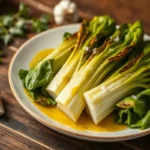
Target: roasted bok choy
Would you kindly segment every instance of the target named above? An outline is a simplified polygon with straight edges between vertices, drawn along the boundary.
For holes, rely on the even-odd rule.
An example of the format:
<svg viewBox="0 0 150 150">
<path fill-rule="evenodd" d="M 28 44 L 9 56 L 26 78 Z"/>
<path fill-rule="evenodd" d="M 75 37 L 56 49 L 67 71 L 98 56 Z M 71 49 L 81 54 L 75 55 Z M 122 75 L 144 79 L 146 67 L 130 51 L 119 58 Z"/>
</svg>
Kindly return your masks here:
<svg viewBox="0 0 150 150">
<path fill-rule="evenodd" d="M 93 20 L 89 22 L 87 21 L 83 21 L 83 23 L 82 23 L 78 33 L 77 42 L 73 51 L 68 59 L 59 71 L 54 78 L 46 88 L 46 91 L 55 99 L 64 88 L 70 80 L 78 71 L 83 65 L 86 61 L 91 55 L 92 54 L 94 49 L 97 48 L 98 44 L 104 40 L 102 39 L 112 34 L 115 30 L 115 21 L 111 18 L 108 16 L 101 16 L 99 17 L 94 17 L 94 19 Z"/>
<path fill-rule="evenodd" d="M 56 105 L 72 119 L 75 123 L 83 111 L 85 109 L 96 125 L 114 110 L 116 109 L 117 119 L 116 123 L 122 123 L 126 124 L 130 127 L 137 127 L 144 129 L 150 125 L 150 109 L 148 99 L 150 95 L 150 43 L 145 43 L 143 39 L 144 33 L 142 24 L 139 20 L 132 24 L 128 24 L 126 23 L 116 27 L 116 24 L 114 19 L 108 16 L 96 16 L 90 21 L 84 20 L 81 24 L 79 31 L 73 34 L 65 33 L 62 44 L 57 47 L 52 53 L 42 60 L 29 70 L 20 70 L 19 74 L 24 86 L 28 91 L 34 100 L 44 105 Z M 40 96 L 44 94 L 44 98 Z"/>
<path fill-rule="evenodd" d="M 132 95 L 128 97 L 127 97 L 120 101 L 116 104 L 117 108 L 117 112 L 118 114 L 116 122 L 119 123 L 124 123 L 128 125 L 128 126 L 132 128 L 141 127 L 139 128 L 144 129 L 150 126 L 150 89 L 146 89 L 140 92 L 136 93 L 136 95 Z"/>
<path fill-rule="evenodd" d="M 125 59 L 128 55 L 139 43 L 143 36 L 143 33 L 140 22 L 137 22 L 128 28 L 127 24 L 122 26 L 114 32 L 110 38 L 106 39 L 103 45 L 97 48 L 94 48 L 90 57 L 74 76 L 72 77 L 70 81 L 60 93 L 56 99 L 57 104 L 63 111 L 67 113 L 67 114 L 72 120 L 76 121 L 84 109 L 86 104 L 83 95 L 84 92 L 91 89 L 92 87 L 96 86 L 102 82 L 105 76 L 106 76 L 113 70 L 115 70 L 115 66 L 119 65 L 123 63 L 123 59 Z"/>
<path fill-rule="evenodd" d="M 46 85 L 48 85 L 48 84 L 65 62 L 67 60 L 71 53 L 75 45 L 77 38 L 77 33 L 75 33 L 67 39 L 59 46 L 49 55 L 29 70 L 26 70 L 20 69 L 19 74 L 20 78 L 22 81 L 25 88 L 26 89 L 30 92 L 29 93 L 33 99 L 34 100 L 44 105 L 52 105 L 56 104 L 55 100 L 50 96 L 49 96 L 45 90 Z M 44 96 L 44 97 L 40 97 L 41 94 L 45 95 Z M 44 98 L 45 96 L 47 98 Z"/>
<path fill-rule="evenodd" d="M 123 67 L 119 69 L 119 73 L 114 76 L 113 75 L 104 82 L 98 86 L 91 90 L 85 93 L 84 94 L 90 113 L 94 122 L 97 123 L 101 121 L 104 118 L 111 112 L 114 110 L 115 103 L 125 97 L 135 92 L 141 88 L 149 88 L 150 86 L 150 44 L 149 44 L 144 48 L 143 52 L 139 50 L 139 53 L 133 55 L 130 59 Z"/>
</svg>

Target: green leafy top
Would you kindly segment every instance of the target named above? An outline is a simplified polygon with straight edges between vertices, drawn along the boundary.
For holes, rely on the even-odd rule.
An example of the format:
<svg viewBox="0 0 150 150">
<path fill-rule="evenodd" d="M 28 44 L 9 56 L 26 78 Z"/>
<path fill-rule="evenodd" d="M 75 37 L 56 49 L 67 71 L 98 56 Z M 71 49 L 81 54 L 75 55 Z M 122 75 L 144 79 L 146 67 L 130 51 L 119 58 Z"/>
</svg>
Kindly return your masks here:
<svg viewBox="0 0 150 150">
<path fill-rule="evenodd" d="M 124 123 L 128 125 L 133 128 L 137 128 L 138 127 L 142 129 L 144 129 L 150 126 L 150 89 L 146 89 L 142 91 L 137 93 L 136 94 L 125 98 L 116 104 L 118 112 L 117 122 L 120 123 Z"/>
</svg>

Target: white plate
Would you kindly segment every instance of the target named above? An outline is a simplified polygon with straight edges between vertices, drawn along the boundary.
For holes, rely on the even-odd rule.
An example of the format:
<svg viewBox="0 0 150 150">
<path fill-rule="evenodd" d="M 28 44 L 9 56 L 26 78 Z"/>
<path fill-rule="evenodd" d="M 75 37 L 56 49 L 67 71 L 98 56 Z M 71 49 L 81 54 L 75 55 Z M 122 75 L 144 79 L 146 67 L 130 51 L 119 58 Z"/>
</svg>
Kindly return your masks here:
<svg viewBox="0 0 150 150">
<path fill-rule="evenodd" d="M 118 141 L 131 139 L 146 135 L 150 133 L 150 128 L 145 130 L 133 129 L 126 129 L 121 131 L 113 132 L 104 132 L 84 131 L 80 131 L 64 125 L 50 118 L 44 114 L 32 103 L 31 102 L 25 93 L 23 89 L 23 87 L 18 75 L 19 69 L 23 68 L 24 69 L 29 69 L 28 67 L 29 63 L 33 57 L 38 51 L 51 47 L 55 47 L 59 45 L 61 43 L 63 34 L 67 31 L 72 33 L 78 30 L 79 26 L 79 24 L 73 24 L 75 25 L 70 25 L 57 28 L 49 30 L 38 35 L 34 37 L 25 43 L 16 53 L 12 59 L 9 69 L 9 82 L 14 95 L 23 108 L 33 117 L 37 120 L 50 128 L 62 133 L 76 138 L 88 140 L 93 141 Z M 149 36 L 145 36 L 145 40 L 146 40 L 150 39 L 150 37 Z"/>
</svg>

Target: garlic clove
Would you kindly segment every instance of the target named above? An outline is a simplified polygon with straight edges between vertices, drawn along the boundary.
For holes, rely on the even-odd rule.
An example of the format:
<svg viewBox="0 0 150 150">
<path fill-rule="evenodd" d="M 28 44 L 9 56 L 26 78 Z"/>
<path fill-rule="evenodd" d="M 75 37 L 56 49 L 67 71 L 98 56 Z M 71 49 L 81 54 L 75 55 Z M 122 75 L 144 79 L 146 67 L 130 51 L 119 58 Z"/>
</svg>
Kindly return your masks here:
<svg viewBox="0 0 150 150">
<path fill-rule="evenodd" d="M 77 7 L 75 3 L 70 1 L 71 0 L 62 0 L 54 7 L 53 12 L 55 23 L 59 25 L 65 23 L 77 22 L 79 18 L 78 13 Z"/>
<path fill-rule="evenodd" d="M 68 10 L 68 9 L 70 5 L 70 0 L 61 0 L 59 4 L 64 10 Z"/>
<path fill-rule="evenodd" d="M 53 12 L 54 16 L 63 16 L 64 12 L 64 9 L 59 5 L 61 4 L 58 4 L 54 7 Z"/>
</svg>

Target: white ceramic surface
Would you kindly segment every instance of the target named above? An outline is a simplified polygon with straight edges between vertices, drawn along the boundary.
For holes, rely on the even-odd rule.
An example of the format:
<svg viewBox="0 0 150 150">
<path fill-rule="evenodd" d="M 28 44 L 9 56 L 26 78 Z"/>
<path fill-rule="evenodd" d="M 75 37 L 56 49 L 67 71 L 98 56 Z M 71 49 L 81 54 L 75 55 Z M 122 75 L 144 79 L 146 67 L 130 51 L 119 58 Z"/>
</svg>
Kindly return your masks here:
<svg viewBox="0 0 150 150">
<path fill-rule="evenodd" d="M 79 26 L 79 24 L 73 24 L 75 25 L 70 25 L 57 28 L 49 30 L 38 35 L 34 37 L 30 40 L 25 43 L 16 53 L 12 59 L 9 69 L 9 82 L 13 93 L 18 101 L 25 110 L 32 116 L 40 122 L 49 127 L 57 131 L 67 135 L 81 139 L 83 139 L 93 141 L 106 141 L 104 142 L 113 141 L 118 141 L 131 139 L 146 135 L 150 133 L 150 128 L 145 130 L 131 129 L 126 129 L 121 131 L 113 132 L 101 132 L 83 131 L 79 131 L 72 128 L 64 125 L 50 118 L 44 114 L 29 100 L 27 96 L 24 92 L 23 87 L 18 75 L 19 69 L 23 68 L 24 69 L 28 69 L 28 67 L 29 63 L 35 54 L 40 50 L 48 48 L 55 48 L 59 44 L 61 43 L 63 34 L 67 31 L 72 33 L 78 30 Z M 150 37 L 148 36 L 144 36 L 146 40 L 150 39 Z"/>
</svg>

